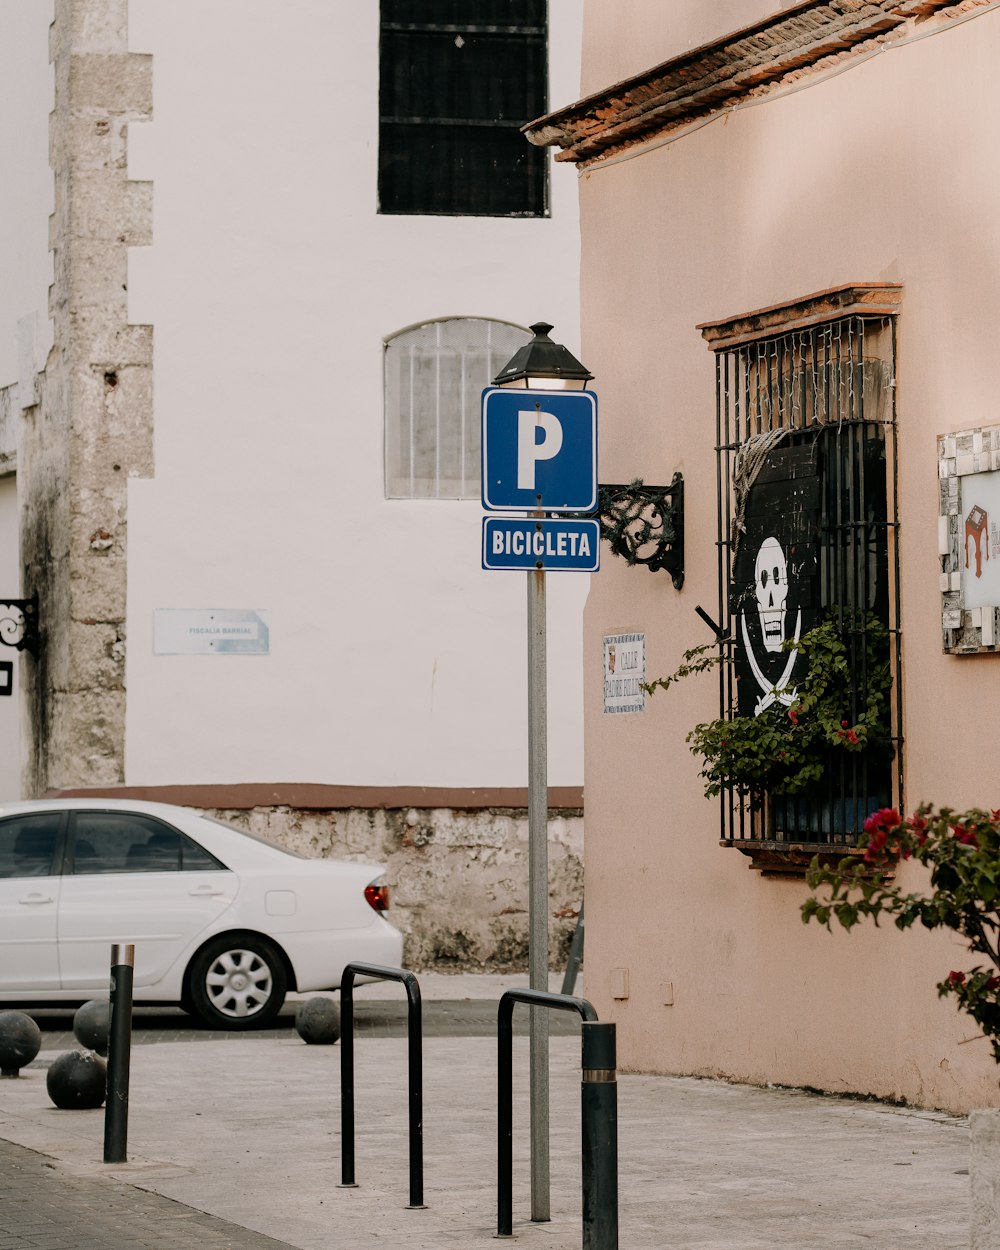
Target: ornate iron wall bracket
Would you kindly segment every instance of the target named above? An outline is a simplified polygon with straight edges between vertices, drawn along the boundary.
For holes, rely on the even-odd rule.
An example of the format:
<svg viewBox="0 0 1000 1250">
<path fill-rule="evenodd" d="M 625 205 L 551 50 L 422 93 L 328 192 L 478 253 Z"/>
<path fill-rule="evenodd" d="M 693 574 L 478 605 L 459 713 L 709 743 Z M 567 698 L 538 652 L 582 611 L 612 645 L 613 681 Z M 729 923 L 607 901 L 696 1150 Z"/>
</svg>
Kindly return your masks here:
<svg viewBox="0 0 1000 1250">
<path fill-rule="evenodd" d="M 683 477 L 679 472 L 674 474 L 670 486 L 647 486 L 638 478 L 627 484 L 601 484 L 598 488 L 598 516 L 602 536 L 609 544 L 613 553 L 625 559 L 629 565 L 643 564 L 651 571 L 665 570 L 670 574 L 675 588 L 680 589 L 684 582 Z"/>
<path fill-rule="evenodd" d="M 20 650 L 25 650 L 34 656 L 37 655 L 39 639 L 38 620 L 38 600 L 37 595 L 27 599 L 0 600 L 0 644 Z"/>
</svg>

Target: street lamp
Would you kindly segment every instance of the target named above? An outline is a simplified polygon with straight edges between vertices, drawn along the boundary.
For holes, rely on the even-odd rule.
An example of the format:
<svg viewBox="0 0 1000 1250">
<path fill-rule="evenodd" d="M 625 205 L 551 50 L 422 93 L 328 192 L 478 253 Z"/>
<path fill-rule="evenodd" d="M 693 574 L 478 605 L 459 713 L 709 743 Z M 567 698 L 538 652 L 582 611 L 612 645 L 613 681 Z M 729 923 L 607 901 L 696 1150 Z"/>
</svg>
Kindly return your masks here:
<svg viewBox="0 0 1000 1250">
<path fill-rule="evenodd" d="M 535 336 L 516 352 L 494 379 L 494 385 L 500 387 L 549 390 L 560 389 L 583 390 L 594 376 L 562 345 L 554 342 L 548 337 L 553 326 L 543 321 L 529 326 Z"/>
<path fill-rule="evenodd" d="M 612 553 L 625 559 L 631 565 L 643 565 L 652 571 L 665 570 L 671 575 L 675 588 L 681 589 L 684 578 L 683 543 L 683 475 L 677 472 L 668 486 L 645 485 L 640 478 L 627 484 L 599 485 L 597 514 L 601 524 L 601 532 Z M 594 375 L 562 345 L 549 339 L 551 324 L 540 322 L 531 325 L 534 337 L 516 352 L 494 379 L 493 386 L 507 389 L 544 390 L 585 390 Z"/>
<path fill-rule="evenodd" d="M 528 570 L 528 703 L 529 979 L 530 989 L 548 991 L 549 941 L 548 927 L 547 780 L 547 696 L 545 574 L 542 567 Z M 530 1006 L 531 1219 L 537 1222 L 550 1220 L 549 1129 L 549 1064 L 548 1019 L 544 1007 Z M 540 321 L 532 325 L 533 338 L 516 352 L 494 379 L 494 386 L 527 391 L 584 390 L 594 376 L 563 346 L 548 338 L 553 326 Z M 539 426 L 545 417 L 540 401 L 535 403 Z M 539 510 L 533 514 L 541 522 L 545 511 Z"/>
</svg>

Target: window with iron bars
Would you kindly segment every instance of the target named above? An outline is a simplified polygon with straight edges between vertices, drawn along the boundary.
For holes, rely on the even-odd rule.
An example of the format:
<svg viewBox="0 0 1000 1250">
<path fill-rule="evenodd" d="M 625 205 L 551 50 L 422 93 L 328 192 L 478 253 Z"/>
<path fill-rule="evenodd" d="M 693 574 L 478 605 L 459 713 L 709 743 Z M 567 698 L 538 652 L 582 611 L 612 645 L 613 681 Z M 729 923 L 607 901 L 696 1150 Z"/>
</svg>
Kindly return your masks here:
<svg viewBox="0 0 1000 1250">
<path fill-rule="evenodd" d="M 720 339 L 716 345 L 719 604 L 727 661 L 720 668 L 721 715 L 726 720 L 781 698 L 794 717 L 793 642 L 815 624 L 831 620 L 846 646 L 852 680 L 844 693 L 844 724 L 851 724 L 866 705 L 873 664 L 887 664 L 892 679 L 881 750 L 829 752 L 820 781 L 802 793 L 742 797 L 733 787 L 722 795 L 721 840 L 765 861 L 768 851 L 842 852 L 855 845 L 872 810 L 902 802 L 901 712 L 898 675 L 900 655 L 896 485 L 895 316 L 850 315 L 758 338 Z M 786 534 L 783 547 L 771 534 Z"/>
<path fill-rule="evenodd" d="M 423 214 L 510 217 L 548 216 L 547 149 L 531 146 L 520 132 L 520 127 L 547 110 L 547 0 L 381 0 L 378 202 L 381 214 Z"/>
<path fill-rule="evenodd" d="M 512 355 L 531 338 L 530 332 L 509 323 L 488 319 L 455 317 L 421 324 L 388 338 L 385 343 L 385 494 L 388 499 L 477 499 L 481 496 L 480 463 L 481 394 Z"/>
</svg>

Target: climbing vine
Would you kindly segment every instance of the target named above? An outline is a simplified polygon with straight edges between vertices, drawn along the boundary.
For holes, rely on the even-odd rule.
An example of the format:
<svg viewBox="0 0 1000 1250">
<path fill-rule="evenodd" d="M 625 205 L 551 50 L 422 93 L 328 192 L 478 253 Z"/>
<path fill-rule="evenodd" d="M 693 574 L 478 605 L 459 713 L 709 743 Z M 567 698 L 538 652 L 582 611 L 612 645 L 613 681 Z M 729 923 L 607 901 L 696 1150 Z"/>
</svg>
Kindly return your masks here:
<svg viewBox="0 0 1000 1250">
<path fill-rule="evenodd" d="M 865 752 L 884 760 L 891 755 L 889 700 L 891 681 L 887 629 L 873 616 L 868 616 L 862 630 L 854 630 L 831 619 L 821 623 L 797 640 L 785 640 L 784 650 L 800 650 L 809 662 L 806 677 L 798 683 L 790 706 L 777 700 L 756 716 L 740 715 L 698 723 L 686 737 L 691 751 L 701 757 L 705 793 L 709 798 L 730 789 L 759 807 L 765 795 L 797 795 L 816 787 L 839 753 L 858 754 Z M 685 651 L 682 663 L 674 673 L 644 685 L 648 693 L 666 689 L 677 680 L 730 661 L 729 649 L 710 644 Z M 856 667 L 863 664 L 866 679 L 863 707 L 852 709 Z M 853 656 L 848 636 L 853 632 L 862 654 Z"/>
</svg>

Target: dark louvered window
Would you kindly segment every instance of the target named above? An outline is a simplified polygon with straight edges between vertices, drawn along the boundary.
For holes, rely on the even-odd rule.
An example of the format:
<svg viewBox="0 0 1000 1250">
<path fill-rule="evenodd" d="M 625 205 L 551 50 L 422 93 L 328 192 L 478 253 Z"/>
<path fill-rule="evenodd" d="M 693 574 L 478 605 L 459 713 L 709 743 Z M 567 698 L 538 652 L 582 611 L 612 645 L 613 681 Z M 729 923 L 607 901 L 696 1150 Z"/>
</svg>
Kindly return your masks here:
<svg viewBox="0 0 1000 1250">
<path fill-rule="evenodd" d="M 381 0 L 379 187 L 379 212 L 389 214 L 424 214 L 540 217 L 547 213 L 547 170 L 545 149 L 531 146 L 519 128 L 547 111 L 547 0 Z"/>
</svg>

